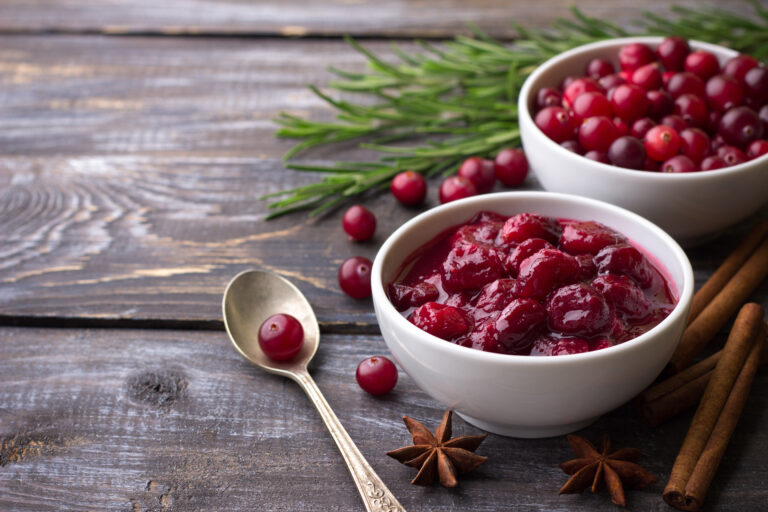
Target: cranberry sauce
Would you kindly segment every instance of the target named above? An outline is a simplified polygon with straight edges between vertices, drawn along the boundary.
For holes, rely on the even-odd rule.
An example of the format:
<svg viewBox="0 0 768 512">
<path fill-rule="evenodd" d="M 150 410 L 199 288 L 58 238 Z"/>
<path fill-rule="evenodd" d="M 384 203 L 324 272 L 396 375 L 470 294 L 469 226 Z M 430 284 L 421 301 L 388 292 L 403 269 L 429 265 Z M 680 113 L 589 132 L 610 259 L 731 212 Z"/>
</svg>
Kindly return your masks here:
<svg viewBox="0 0 768 512">
<path fill-rule="evenodd" d="M 676 301 L 665 278 L 649 259 L 622 235 L 599 223 L 552 218 L 533 213 L 524 213 L 508 218 L 492 212 L 481 212 L 467 223 L 447 230 L 409 256 L 398 279 L 388 285 L 388 296 L 395 307 L 416 326 L 436 336 L 460 345 L 490 352 L 524 355 L 555 355 L 579 353 L 609 347 L 634 338 L 654 327 L 670 313 Z"/>
</svg>

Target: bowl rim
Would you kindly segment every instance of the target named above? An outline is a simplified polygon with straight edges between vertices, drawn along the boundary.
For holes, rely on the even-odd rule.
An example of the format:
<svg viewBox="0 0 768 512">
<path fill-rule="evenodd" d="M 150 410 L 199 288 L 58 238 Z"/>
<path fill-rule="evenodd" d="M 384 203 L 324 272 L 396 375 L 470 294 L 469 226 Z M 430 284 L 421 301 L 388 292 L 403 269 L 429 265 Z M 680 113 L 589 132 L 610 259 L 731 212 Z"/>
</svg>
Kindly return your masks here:
<svg viewBox="0 0 768 512">
<path fill-rule="evenodd" d="M 638 42 L 652 45 L 656 45 L 666 38 L 661 36 L 634 36 L 636 37 L 613 38 L 586 44 L 568 50 L 547 60 L 540 65 L 527 77 L 520 90 L 518 101 L 518 119 L 526 118 L 533 128 L 531 135 L 549 145 L 547 149 L 554 152 L 564 158 L 580 158 L 588 162 L 601 172 L 612 173 L 663 183 L 673 180 L 706 182 L 718 180 L 725 176 L 745 171 L 751 171 L 768 163 L 768 154 L 736 165 L 713 170 L 684 173 L 673 173 L 651 172 L 624 168 L 590 160 L 566 149 L 546 136 L 536 125 L 531 112 L 528 107 L 529 100 L 535 92 L 532 86 L 544 73 L 566 61 L 580 57 L 583 53 L 597 49 L 608 48 Z M 715 53 L 718 57 L 731 58 L 738 56 L 739 52 L 722 46 L 696 40 L 687 40 L 692 48 L 705 50 Z"/>
<path fill-rule="evenodd" d="M 606 202 L 574 195 L 543 191 L 509 191 L 470 197 L 437 206 L 419 214 L 396 229 L 383 243 L 376 255 L 371 272 L 372 295 L 375 308 L 381 308 L 379 319 L 395 316 L 394 322 L 400 324 L 405 331 L 435 350 L 461 357 L 495 364 L 526 365 L 566 365 L 574 362 L 606 358 L 626 352 L 636 350 L 662 331 L 667 329 L 687 314 L 693 296 L 694 280 L 692 267 L 684 251 L 674 239 L 659 227 L 637 214 Z M 678 291 L 678 300 L 670 314 L 650 330 L 637 337 L 620 344 L 590 352 L 543 357 L 523 355 L 492 353 L 458 345 L 423 331 L 410 322 L 396 309 L 387 296 L 382 277 L 383 264 L 396 240 L 428 219 L 449 214 L 454 210 L 465 205 L 476 205 L 475 213 L 493 208 L 483 206 L 490 197 L 500 201 L 522 199 L 565 201 L 603 209 L 613 215 L 623 216 L 640 225 L 662 241 L 682 268 L 682 278 Z M 457 225 L 466 220 L 458 220 Z"/>
</svg>

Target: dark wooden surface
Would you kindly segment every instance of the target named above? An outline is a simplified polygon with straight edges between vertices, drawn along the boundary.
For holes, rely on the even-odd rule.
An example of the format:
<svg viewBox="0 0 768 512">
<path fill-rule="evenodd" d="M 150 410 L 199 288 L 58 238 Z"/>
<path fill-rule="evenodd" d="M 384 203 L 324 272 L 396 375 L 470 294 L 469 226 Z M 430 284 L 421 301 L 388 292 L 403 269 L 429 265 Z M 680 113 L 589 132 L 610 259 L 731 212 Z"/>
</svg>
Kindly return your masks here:
<svg viewBox="0 0 768 512">
<path fill-rule="evenodd" d="M 409 441 L 399 417 L 404 413 L 436 426 L 442 406 L 418 390 L 404 373 L 394 395 L 375 400 L 360 391 L 353 379 L 355 365 L 364 357 L 385 351 L 369 301 L 349 300 L 336 287 L 337 264 L 353 254 L 373 257 L 381 240 L 417 211 L 400 208 L 387 195 L 369 200 L 380 221 L 376 239 L 366 244 L 350 244 L 339 227 L 340 212 L 315 222 L 298 215 L 267 222 L 259 195 L 314 179 L 285 169 L 280 158 L 292 143 L 275 139 L 272 118 L 281 110 L 322 119 L 332 115 L 304 86 L 310 82 L 323 85 L 330 77 L 325 67 L 361 68 L 365 61 L 336 37 L 344 32 L 374 38 L 451 36 L 469 20 L 504 38 L 507 18 L 538 27 L 565 13 L 566 2 L 347 1 L 319 2 L 171 1 L 167 2 L 70 0 L 64 2 L 10 0 L 0 3 L 0 325 L 0 427 L 0 510 L 360 510 L 360 501 L 340 457 L 316 413 L 294 384 L 251 368 L 234 353 L 221 329 L 220 300 L 225 283 L 240 270 L 257 266 L 283 273 L 299 286 L 315 306 L 325 334 L 312 372 L 363 453 L 408 510 L 614 510 L 605 496 L 556 496 L 565 478 L 555 464 L 572 456 L 564 438 L 525 441 L 490 436 L 479 451 L 491 460 L 454 491 L 409 487 L 413 472 L 382 454 Z M 766 374 L 762 370 L 707 502 L 708 510 L 759 510 L 768 496 Z M 645 427 L 629 405 L 604 417 L 584 432 L 594 441 L 610 431 L 617 446 L 634 445 L 646 452 L 645 462 L 663 483 L 628 495 L 631 510 L 667 510 L 659 496 L 691 414 L 655 429 Z M 708 245 L 688 251 L 700 283 L 713 271 L 747 227 L 745 223 Z M 641 9 L 628 2 L 581 2 L 587 12 L 622 22 L 637 17 Z M 337 146 L 301 156 L 314 163 L 371 156 L 347 146 Z M 751 298 L 768 305 L 768 286 L 763 284 Z M 387 40 L 367 42 L 376 51 L 387 51 Z M 457 434 L 477 431 L 456 419 Z M 642 7 L 662 10 L 665 3 L 652 1 Z M 283 38 L 299 34 L 324 37 L 320 39 Z M 176 37 L 184 33 L 232 37 Z M 436 204 L 434 183 L 427 206 Z"/>
</svg>

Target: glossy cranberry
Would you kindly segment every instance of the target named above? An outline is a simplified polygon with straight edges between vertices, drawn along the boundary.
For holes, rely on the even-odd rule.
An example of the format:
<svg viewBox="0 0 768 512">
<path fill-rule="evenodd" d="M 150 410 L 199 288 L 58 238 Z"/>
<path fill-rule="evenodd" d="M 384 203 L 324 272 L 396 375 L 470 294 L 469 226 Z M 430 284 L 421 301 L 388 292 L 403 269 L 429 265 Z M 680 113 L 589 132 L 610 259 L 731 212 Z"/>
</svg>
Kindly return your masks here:
<svg viewBox="0 0 768 512">
<path fill-rule="evenodd" d="M 516 283 L 514 279 L 502 278 L 486 284 L 474 300 L 474 309 L 472 312 L 475 321 L 479 321 L 495 314 L 504 309 L 504 307 L 517 297 L 516 288 Z"/>
<path fill-rule="evenodd" d="M 503 273 L 503 255 L 495 249 L 485 244 L 465 243 L 456 245 L 452 248 L 442 265 L 442 285 L 448 292 L 456 292 L 466 290 L 476 290 L 501 277 Z"/>
<path fill-rule="evenodd" d="M 559 250 L 546 248 L 538 251 L 521 262 L 519 269 L 517 285 L 517 291 L 520 297 L 543 300 L 549 292 L 561 285 L 576 282 L 580 277 L 580 270 L 578 262 L 574 257 Z"/>
<path fill-rule="evenodd" d="M 376 219 L 373 213 L 361 205 L 354 205 L 345 212 L 342 219 L 342 226 L 344 230 L 351 239 L 357 241 L 364 241 L 369 239 L 374 235 L 376 227 Z"/>
<path fill-rule="evenodd" d="M 552 356 L 569 355 L 583 353 L 590 351 L 590 345 L 586 340 L 571 337 L 565 338 L 543 337 L 535 341 L 530 354 L 532 356 Z"/>
<path fill-rule="evenodd" d="M 688 128 L 688 124 L 678 115 L 667 115 L 660 120 L 659 124 L 663 125 L 668 126 L 674 129 L 678 134 L 685 129 Z"/>
<path fill-rule="evenodd" d="M 417 307 L 427 302 L 437 300 L 439 296 L 439 291 L 432 283 L 422 282 L 411 286 L 395 283 L 391 283 L 387 289 L 387 294 L 390 300 L 398 311 L 403 311 L 411 307 Z"/>
<path fill-rule="evenodd" d="M 547 107 L 538 112 L 534 119 L 536 126 L 548 137 L 558 143 L 560 143 L 573 137 L 574 129 L 573 123 L 570 115 L 567 110 L 561 107 Z"/>
<path fill-rule="evenodd" d="M 595 116 L 604 116 L 609 117 L 612 115 L 611 104 L 603 94 L 599 92 L 590 91 L 580 95 L 574 100 L 572 109 L 573 113 L 572 117 L 577 124 L 584 119 Z"/>
<path fill-rule="evenodd" d="M 561 229 L 557 220 L 552 218 L 533 213 L 523 213 L 511 217 L 505 222 L 500 233 L 500 237 L 504 243 L 520 243 L 530 238 L 540 238 L 556 244 L 561 234 Z"/>
<path fill-rule="evenodd" d="M 741 54 L 727 61 L 723 68 L 723 74 L 733 77 L 739 82 L 743 82 L 748 71 L 758 66 L 759 62 L 752 56 Z"/>
<path fill-rule="evenodd" d="M 715 155 L 706 157 L 701 163 L 700 166 L 702 171 L 714 170 L 722 168 L 727 167 L 726 163 L 723 159 Z"/>
<path fill-rule="evenodd" d="M 396 199 L 401 203 L 408 206 L 415 205 L 422 203 L 426 197 L 427 187 L 426 181 L 422 175 L 413 171 L 403 171 L 395 176 L 392 181 L 390 188 L 391 192 Z"/>
<path fill-rule="evenodd" d="M 768 154 L 768 141 L 764 140 L 755 140 L 747 146 L 746 157 L 751 160 L 767 154 Z"/>
<path fill-rule="evenodd" d="M 598 79 L 615 73 L 615 68 L 609 61 L 602 59 L 595 58 L 588 62 L 584 74 L 593 79 Z"/>
<path fill-rule="evenodd" d="M 653 283 L 653 274 L 647 260 L 636 248 L 629 244 L 616 244 L 618 245 L 608 246 L 603 249 L 596 255 L 594 260 L 600 274 L 622 274 L 632 278 L 644 289 L 649 288 Z"/>
<path fill-rule="evenodd" d="M 468 179 L 461 176 L 451 176 L 445 179 L 444 179 L 439 188 L 439 199 L 441 204 L 443 204 L 468 197 L 477 195 L 478 191 L 474 184 Z"/>
<path fill-rule="evenodd" d="M 396 385 L 398 378 L 398 373 L 396 367 L 392 361 L 383 356 L 372 356 L 360 362 L 356 370 L 356 379 L 360 387 L 369 394 L 376 396 L 384 395 L 390 392 Z"/>
<path fill-rule="evenodd" d="M 691 159 L 696 164 L 700 163 L 711 151 L 710 140 L 706 133 L 702 130 L 695 128 L 689 128 L 680 132 L 681 143 L 680 147 L 681 153 Z"/>
<path fill-rule="evenodd" d="M 527 160 L 522 150 L 510 148 L 507 148 L 500 151 L 494 160 L 494 167 L 495 177 L 504 185 L 508 187 L 513 187 L 521 185 L 527 176 L 529 167 Z"/>
<path fill-rule="evenodd" d="M 662 74 L 662 79 L 664 86 L 665 90 L 667 88 L 670 80 L 677 72 L 673 71 L 664 71 Z"/>
<path fill-rule="evenodd" d="M 690 51 L 687 40 L 678 36 L 671 36 L 662 41 L 656 49 L 656 53 L 659 59 L 666 70 L 673 71 L 683 71 L 686 59 Z"/>
<path fill-rule="evenodd" d="M 546 87 L 538 90 L 536 97 L 536 106 L 538 110 L 553 106 L 560 106 L 562 102 L 562 95 L 556 88 Z"/>
<path fill-rule="evenodd" d="M 660 171 L 666 173 L 686 173 L 698 171 L 696 164 L 688 157 L 684 155 L 676 155 L 662 163 Z"/>
<path fill-rule="evenodd" d="M 644 141 L 646 152 L 650 157 L 657 161 L 664 161 L 677 154 L 680 146 L 680 138 L 677 132 L 671 127 L 664 125 L 657 125 L 649 130 L 646 134 Z"/>
<path fill-rule="evenodd" d="M 530 238 L 517 245 L 510 254 L 505 263 L 505 270 L 513 277 L 517 277 L 519 271 L 519 267 L 523 260 L 542 249 L 548 248 L 552 249 L 556 248 L 552 244 L 545 240 L 540 238 Z"/>
<path fill-rule="evenodd" d="M 611 310 L 602 295 L 586 284 L 572 284 L 558 289 L 547 299 L 546 304 L 549 325 L 552 330 L 569 335 L 577 335 L 590 337 L 607 333 L 612 321 Z"/>
<path fill-rule="evenodd" d="M 646 97 L 648 100 L 648 104 L 647 115 L 654 119 L 658 119 L 673 112 L 674 105 L 674 101 L 670 94 L 662 90 L 653 90 L 646 93 Z"/>
<path fill-rule="evenodd" d="M 728 144 L 736 146 L 742 149 L 746 148 L 752 141 L 762 138 L 763 132 L 763 124 L 755 111 L 746 106 L 739 106 L 731 109 L 724 113 L 720 121 L 718 131 L 723 138 Z"/>
<path fill-rule="evenodd" d="M 598 253 L 602 249 L 607 246 L 616 244 L 625 241 L 625 239 L 612 230 L 601 224 L 596 222 L 589 221 L 587 222 L 572 222 L 568 223 L 564 226 L 560 241 L 560 246 L 562 250 L 572 255 L 589 254 L 593 255 Z"/>
<path fill-rule="evenodd" d="M 593 161 L 602 163 L 611 165 L 611 163 L 606 153 L 601 151 L 592 150 L 587 152 L 582 156 Z"/>
<path fill-rule="evenodd" d="M 594 150 L 606 152 L 612 143 L 618 136 L 618 131 L 610 119 L 606 117 L 597 116 L 588 118 L 581 124 L 578 131 L 579 141 L 582 147 L 588 151 Z"/>
<path fill-rule="evenodd" d="M 613 74 L 602 77 L 598 80 L 598 84 L 602 87 L 603 90 L 607 91 L 620 85 L 627 83 L 623 77 L 618 74 Z"/>
<path fill-rule="evenodd" d="M 689 72 L 680 72 L 671 76 L 667 85 L 667 90 L 674 99 L 684 94 L 693 94 L 703 98 L 706 97 L 705 88 L 705 82 L 698 76 Z"/>
<path fill-rule="evenodd" d="M 720 69 L 719 63 L 715 55 L 705 50 L 697 50 L 687 55 L 685 62 L 685 70 L 698 76 L 703 80 L 707 80 L 718 73 Z"/>
<path fill-rule="evenodd" d="M 643 139 L 648 131 L 657 124 L 650 118 L 647 117 L 638 119 L 633 123 L 630 132 L 631 136 L 639 139 Z"/>
<path fill-rule="evenodd" d="M 408 320 L 419 328 L 430 334 L 446 340 L 450 340 L 463 334 L 469 329 L 469 325 L 464 315 L 461 310 L 455 307 L 433 302 L 428 302 L 413 311 Z"/>
<path fill-rule="evenodd" d="M 642 169 L 646 158 L 646 152 L 643 143 L 637 138 L 630 136 L 624 136 L 616 139 L 611 145 L 608 152 L 608 158 L 612 164 L 621 167 L 631 169 Z"/>
<path fill-rule="evenodd" d="M 580 155 L 584 153 L 583 149 L 577 140 L 570 139 L 572 140 L 567 140 L 559 144 L 564 148 L 567 150 Z"/>
<path fill-rule="evenodd" d="M 644 116 L 648 108 L 648 100 L 646 96 L 646 91 L 636 85 L 621 85 L 616 88 L 611 99 L 611 105 L 615 115 L 627 121 L 632 121 Z"/>
<path fill-rule="evenodd" d="M 286 361 L 295 357 L 300 351 L 303 344 L 304 332 L 301 324 L 297 319 L 290 315 L 286 314 L 276 314 L 266 319 L 261 325 L 258 332 L 258 343 L 263 352 L 271 359 L 278 361 Z"/>
<path fill-rule="evenodd" d="M 744 78 L 745 95 L 757 105 L 761 106 L 768 103 L 768 68 L 764 67 L 757 67 L 748 71 Z"/>
<path fill-rule="evenodd" d="M 586 92 L 603 92 L 602 89 L 596 81 L 590 78 L 578 78 L 572 82 L 565 88 L 563 96 L 567 106 L 572 107 L 577 97 Z"/>
<path fill-rule="evenodd" d="M 649 47 L 641 43 L 631 43 L 620 48 L 618 57 L 621 69 L 627 71 L 633 71 L 644 65 L 651 63 L 655 60 L 655 54 Z"/>
<path fill-rule="evenodd" d="M 717 156 L 721 158 L 725 162 L 726 166 L 732 166 L 740 164 L 746 162 L 747 158 L 745 154 L 738 148 L 734 146 L 727 145 L 721 147 L 717 149 Z"/>
<path fill-rule="evenodd" d="M 700 97 L 690 94 L 685 94 L 678 97 L 675 101 L 674 113 L 679 116 L 685 121 L 687 125 L 697 127 L 707 127 L 709 120 L 709 113 L 706 102 Z"/>
<path fill-rule="evenodd" d="M 648 299 L 640 288 L 629 278 L 625 276 L 608 274 L 598 277 L 591 282 L 591 286 L 601 294 L 612 308 L 625 320 L 632 322 L 641 322 L 649 318 L 653 309 Z"/>
<path fill-rule="evenodd" d="M 533 341 L 532 335 L 544 324 L 547 318 L 547 313 L 543 306 L 534 299 L 513 299 L 502 311 L 494 323 L 495 330 L 498 334 L 497 341 L 511 352 L 521 352 L 529 348 Z"/>
<path fill-rule="evenodd" d="M 618 136 L 624 136 L 629 134 L 631 126 L 625 121 L 615 116 L 612 121 L 617 131 Z"/>
<path fill-rule="evenodd" d="M 343 262 L 338 271 L 338 281 L 341 288 L 345 293 L 351 297 L 358 299 L 369 297 L 371 294 L 371 271 L 372 265 L 371 261 L 363 257 L 352 257 Z"/>
<path fill-rule="evenodd" d="M 632 73 L 631 82 L 647 91 L 658 89 L 663 86 L 662 73 L 656 63 L 651 63 L 638 68 Z"/>
<path fill-rule="evenodd" d="M 706 84 L 706 96 L 707 102 L 710 108 L 717 111 L 724 111 L 741 104 L 743 100 L 743 89 L 741 85 L 735 78 L 725 75 L 715 75 L 708 80 Z"/>
<path fill-rule="evenodd" d="M 465 178 L 473 183 L 479 193 L 485 193 L 490 191 L 494 186 L 496 178 L 493 162 L 477 157 L 470 157 L 461 164 L 458 171 L 458 176 Z"/>
</svg>

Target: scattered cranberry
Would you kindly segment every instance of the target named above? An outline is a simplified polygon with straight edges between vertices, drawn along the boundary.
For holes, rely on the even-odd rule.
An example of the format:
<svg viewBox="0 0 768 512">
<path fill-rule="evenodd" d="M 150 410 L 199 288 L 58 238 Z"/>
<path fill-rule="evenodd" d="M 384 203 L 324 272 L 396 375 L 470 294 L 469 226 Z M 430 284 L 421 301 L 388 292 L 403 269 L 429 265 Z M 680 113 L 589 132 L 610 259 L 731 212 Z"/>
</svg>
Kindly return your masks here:
<svg viewBox="0 0 768 512">
<path fill-rule="evenodd" d="M 508 187 L 514 187 L 522 184 L 526 177 L 528 172 L 528 162 L 522 150 L 510 148 L 507 148 L 500 151 L 494 160 L 493 164 L 496 178 L 504 185 Z"/>
<path fill-rule="evenodd" d="M 734 146 L 726 145 L 717 149 L 717 156 L 721 158 L 725 162 L 727 166 L 732 166 L 740 164 L 746 162 L 747 158 L 745 154 L 738 148 Z"/>
<path fill-rule="evenodd" d="M 439 199 L 442 204 L 461 199 L 472 196 L 477 195 L 478 191 L 474 184 L 468 179 L 461 176 L 450 176 L 441 183 L 439 190 Z"/>
<path fill-rule="evenodd" d="M 376 227 L 376 219 L 373 213 L 361 205 L 354 205 L 345 212 L 342 219 L 342 226 L 344 230 L 351 239 L 357 241 L 365 241 L 369 239 L 374 235 Z"/>
<path fill-rule="evenodd" d="M 652 118 L 657 119 L 672 113 L 674 106 L 674 101 L 668 92 L 660 90 L 653 90 L 647 92 L 646 96 L 648 100 L 648 104 L 647 115 Z"/>
<path fill-rule="evenodd" d="M 656 63 L 651 63 L 638 68 L 632 73 L 631 82 L 647 91 L 658 89 L 663 85 L 662 77 L 662 73 Z"/>
<path fill-rule="evenodd" d="M 725 111 L 741 104 L 744 96 L 742 85 L 733 77 L 726 75 L 716 75 L 709 79 L 706 84 L 706 97 L 709 107 L 715 111 Z"/>
<path fill-rule="evenodd" d="M 680 146 L 680 138 L 677 132 L 671 127 L 664 125 L 657 125 L 649 130 L 646 134 L 644 141 L 645 148 L 648 155 L 655 160 L 660 161 L 664 161 L 676 155 Z"/>
<path fill-rule="evenodd" d="M 768 103 L 768 68 L 762 67 L 757 67 L 748 71 L 744 78 L 744 84 L 746 96 L 756 104 L 761 105 Z"/>
<path fill-rule="evenodd" d="M 637 138 L 630 136 L 625 136 L 617 139 L 611 144 L 608 153 L 608 158 L 614 165 L 630 169 L 642 169 L 644 165 L 646 157 L 646 152 L 643 143 Z"/>
<path fill-rule="evenodd" d="M 258 343 L 263 352 L 271 359 L 278 361 L 286 361 L 295 357 L 300 351 L 303 344 L 304 332 L 300 322 L 292 316 L 287 314 L 276 314 L 266 319 L 261 325 L 258 332 Z"/>
<path fill-rule="evenodd" d="M 395 198 L 401 203 L 408 206 L 416 205 L 422 203 L 426 196 L 427 188 L 426 181 L 422 175 L 413 171 L 405 171 L 398 174 L 393 178 L 390 189 Z"/>
<path fill-rule="evenodd" d="M 598 162 L 611 165 L 611 162 L 606 153 L 601 151 L 592 150 L 587 152 L 582 156 L 588 159 Z"/>
<path fill-rule="evenodd" d="M 369 297 L 371 294 L 371 269 L 372 265 L 371 261 L 363 257 L 352 257 L 343 262 L 338 271 L 338 281 L 341 288 L 346 294 L 353 298 L 358 299 Z"/>
<path fill-rule="evenodd" d="M 716 155 L 712 155 L 707 157 L 702 161 L 700 166 L 702 171 L 714 170 L 722 168 L 727 167 L 726 163 L 723 159 Z"/>
<path fill-rule="evenodd" d="M 674 99 L 684 94 L 693 94 L 701 97 L 705 97 L 705 82 L 698 76 L 689 72 L 681 72 L 673 75 L 669 80 L 667 86 L 667 90 Z"/>
<path fill-rule="evenodd" d="M 548 137 L 558 143 L 572 138 L 574 129 L 571 117 L 566 109 L 559 107 L 547 107 L 537 113 L 534 120 L 537 127 Z"/>
<path fill-rule="evenodd" d="M 662 41 L 657 48 L 656 53 L 664 68 L 670 71 L 683 71 L 686 59 L 690 51 L 688 43 L 684 38 L 676 36 L 671 36 Z"/>
<path fill-rule="evenodd" d="M 652 63 L 655 59 L 655 54 L 649 47 L 641 43 L 631 43 L 624 46 L 619 50 L 619 61 L 621 69 L 627 71 L 633 71 L 644 65 Z"/>
<path fill-rule="evenodd" d="M 710 142 L 709 138 L 704 131 L 696 128 L 689 128 L 680 132 L 681 143 L 680 148 L 681 152 L 695 163 L 700 163 L 710 152 Z"/>
<path fill-rule="evenodd" d="M 542 109 L 553 106 L 560 106 L 562 102 L 562 95 L 556 88 L 546 87 L 548 88 L 543 88 L 538 91 L 536 99 L 536 105 L 538 109 Z"/>
<path fill-rule="evenodd" d="M 741 54 L 727 61 L 723 68 L 723 74 L 733 77 L 739 82 L 743 82 L 748 71 L 758 66 L 759 62 L 754 58 L 748 55 Z"/>
<path fill-rule="evenodd" d="M 632 121 L 645 115 L 648 108 L 648 100 L 646 96 L 646 91 L 637 85 L 621 85 L 616 88 L 611 99 L 611 105 L 615 114 L 622 119 L 628 121 Z"/>
<path fill-rule="evenodd" d="M 631 136 L 639 139 L 643 139 L 648 131 L 657 124 L 650 118 L 647 117 L 638 119 L 633 123 L 630 132 Z"/>
<path fill-rule="evenodd" d="M 595 79 L 599 79 L 608 75 L 615 73 L 614 65 L 606 60 L 597 58 L 592 60 L 586 65 L 585 74 L 589 77 Z"/>
<path fill-rule="evenodd" d="M 688 126 L 706 127 L 709 121 L 709 115 L 706 103 L 701 97 L 690 94 L 685 94 L 678 97 L 675 101 L 674 113 L 682 118 Z"/>
<path fill-rule="evenodd" d="M 720 68 L 719 63 L 714 54 L 704 50 L 698 50 L 689 54 L 685 61 L 685 70 L 698 76 L 705 81 L 719 72 Z"/>
<path fill-rule="evenodd" d="M 464 161 L 459 168 L 458 175 L 471 181 L 475 186 L 479 193 L 486 193 L 490 191 L 495 184 L 496 176 L 494 169 L 494 163 L 488 160 L 485 160 L 479 157 L 471 157 Z"/>
<path fill-rule="evenodd" d="M 398 378 L 398 373 L 396 367 L 392 361 L 385 357 L 381 356 L 373 356 L 360 362 L 356 370 L 356 379 L 360 387 L 369 394 L 376 396 L 384 395 L 390 392 L 396 385 Z"/>
<path fill-rule="evenodd" d="M 677 155 L 664 162 L 661 166 L 661 172 L 670 173 L 685 173 L 698 171 L 697 170 L 696 164 L 688 157 L 684 155 Z"/>
<path fill-rule="evenodd" d="M 768 154 L 768 141 L 764 140 L 755 140 L 747 146 L 746 157 L 751 160 L 767 154 Z"/>
<path fill-rule="evenodd" d="M 611 144 L 618 136 L 618 132 L 615 126 L 609 118 L 600 116 L 594 116 L 586 119 L 580 126 L 578 131 L 579 141 L 582 147 L 588 151 L 595 150 L 604 152 L 607 151 Z"/>
<path fill-rule="evenodd" d="M 760 139 L 763 133 L 763 123 L 755 112 L 751 109 L 747 107 L 742 106 L 733 108 L 726 112 L 720 120 L 718 131 L 722 136 L 726 143 L 742 148 L 746 148 L 752 141 Z"/>
</svg>

